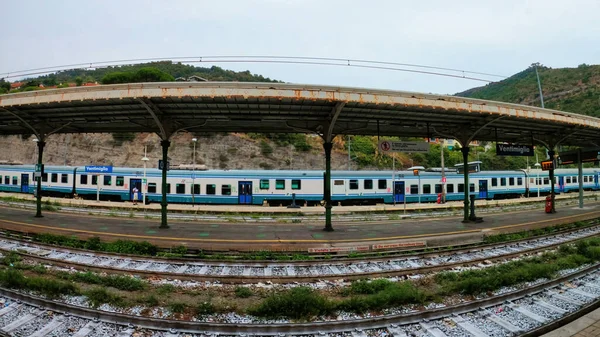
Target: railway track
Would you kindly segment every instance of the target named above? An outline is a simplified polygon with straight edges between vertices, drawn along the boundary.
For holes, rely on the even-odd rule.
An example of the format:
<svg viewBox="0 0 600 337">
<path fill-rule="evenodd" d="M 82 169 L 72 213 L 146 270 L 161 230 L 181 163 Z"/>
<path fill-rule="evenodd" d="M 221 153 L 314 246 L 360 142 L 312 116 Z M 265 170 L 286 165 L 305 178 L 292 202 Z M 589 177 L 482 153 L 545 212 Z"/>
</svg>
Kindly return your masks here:
<svg viewBox="0 0 600 337">
<path fill-rule="evenodd" d="M 320 280 L 353 279 L 407 275 L 449 269 L 457 266 L 482 264 L 497 260 L 503 260 L 551 249 L 560 245 L 600 234 L 600 225 L 568 232 L 515 242 L 460 249 L 443 252 L 404 256 L 370 258 L 366 260 L 353 259 L 335 260 L 268 262 L 244 261 L 210 261 L 170 260 L 161 258 L 139 257 L 125 257 L 117 255 L 80 250 L 59 248 L 43 245 L 22 242 L 17 240 L 0 239 L 0 252 L 18 252 L 26 258 L 42 263 L 71 268 L 111 273 L 120 273 L 167 279 L 215 281 L 226 283 L 254 283 L 270 281 L 276 283 L 311 282 Z"/>
<path fill-rule="evenodd" d="M 538 335 L 558 324 L 571 320 L 600 306 L 600 265 L 595 264 L 561 276 L 551 281 L 539 282 L 529 287 L 457 305 L 428 310 L 347 321 L 337 319 L 307 323 L 231 324 L 157 319 L 108 312 L 70 305 L 0 288 L 0 333 L 9 336 L 27 336 L 31 337 L 52 336 L 57 337 L 70 336 L 85 337 L 108 336 L 157 337 L 210 336 L 298 336 L 363 337 L 372 336 L 469 337 Z"/>
</svg>

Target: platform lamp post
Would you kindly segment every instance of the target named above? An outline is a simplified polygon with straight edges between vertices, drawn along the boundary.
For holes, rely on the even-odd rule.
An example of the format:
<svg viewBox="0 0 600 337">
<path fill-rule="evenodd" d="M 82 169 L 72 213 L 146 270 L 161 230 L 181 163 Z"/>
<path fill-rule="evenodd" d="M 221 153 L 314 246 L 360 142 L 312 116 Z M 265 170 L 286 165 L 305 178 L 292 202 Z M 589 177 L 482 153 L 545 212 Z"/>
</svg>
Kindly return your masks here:
<svg viewBox="0 0 600 337">
<path fill-rule="evenodd" d="M 540 180 L 539 175 L 540 166 L 542 166 L 537 162 L 533 165 L 536 167 L 537 178 L 536 179 L 537 191 L 537 195 L 538 199 L 540 195 L 540 191 L 539 180 Z M 536 156 L 537 158 L 537 155 Z"/>
<path fill-rule="evenodd" d="M 196 156 L 196 144 L 198 139 L 194 137 L 193 139 L 192 137 L 193 147 L 193 157 L 192 176 L 192 206 L 196 205 L 195 204 L 195 195 L 194 190 L 195 180 L 195 176 Z"/>
<path fill-rule="evenodd" d="M 146 203 L 147 183 L 146 170 L 149 159 L 147 156 L 147 146 L 144 146 L 144 156 L 141 160 L 143 161 L 144 168 L 143 175 L 142 194 L 143 194 L 142 199 L 142 204 L 145 205 Z"/>
</svg>

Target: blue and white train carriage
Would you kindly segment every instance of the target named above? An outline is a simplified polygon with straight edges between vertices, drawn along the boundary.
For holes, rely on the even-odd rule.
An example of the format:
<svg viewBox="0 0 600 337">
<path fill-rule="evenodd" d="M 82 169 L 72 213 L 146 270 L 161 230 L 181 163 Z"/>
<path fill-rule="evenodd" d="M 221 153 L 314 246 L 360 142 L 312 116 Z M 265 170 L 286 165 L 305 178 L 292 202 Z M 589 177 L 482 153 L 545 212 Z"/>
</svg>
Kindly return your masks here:
<svg viewBox="0 0 600 337">
<path fill-rule="evenodd" d="M 298 204 L 317 204 L 323 199 L 323 171 L 235 170 L 230 171 L 212 170 L 204 171 L 170 170 L 167 177 L 167 187 L 168 203 L 224 204 L 289 204 L 294 193 Z M 435 202 L 442 189 L 441 171 L 420 171 L 418 175 L 411 171 L 397 171 L 393 179 L 391 171 L 333 171 L 331 179 L 332 200 L 337 204 L 365 204 L 403 202 Z M 112 173 L 92 174 L 85 172 L 85 167 L 46 166 L 42 179 L 42 191 L 43 195 L 76 196 L 93 199 L 98 195 L 104 200 L 126 201 L 133 199 L 133 188 L 138 187 L 138 201 L 142 198 L 143 168 L 113 168 Z M 547 171 L 534 170 L 532 171 L 482 171 L 469 174 L 469 192 L 479 199 L 498 199 L 525 196 L 536 196 L 539 188 L 540 195 L 548 194 L 551 188 Z M 0 165 L 0 191 L 24 193 L 34 193 L 37 182 L 33 179 L 34 165 Z M 555 174 L 555 192 L 560 193 L 576 191 L 580 188 L 576 169 L 556 169 Z M 465 190 L 463 175 L 455 172 L 447 172 L 446 177 L 446 200 L 462 200 Z M 146 174 L 146 194 L 149 201 L 159 203 L 162 197 L 161 182 L 161 170 L 147 169 Z M 583 171 L 583 187 L 587 190 L 599 190 L 600 169 L 590 168 Z"/>
</svg>

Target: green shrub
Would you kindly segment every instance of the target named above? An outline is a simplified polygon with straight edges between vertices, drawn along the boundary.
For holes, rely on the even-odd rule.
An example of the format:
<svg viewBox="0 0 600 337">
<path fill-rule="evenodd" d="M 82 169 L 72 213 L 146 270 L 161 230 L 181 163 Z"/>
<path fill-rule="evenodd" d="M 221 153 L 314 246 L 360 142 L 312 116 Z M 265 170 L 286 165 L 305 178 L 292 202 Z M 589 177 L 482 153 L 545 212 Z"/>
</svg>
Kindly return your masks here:
<svg viewBox="0 0 600 337">
<path fill-rule="evenodd" d="M 241 287 L 239 286 L 235 288 L 235 293 L 236 297 L 242 298 L 246 298 L 251 297 L 253 293 L 252 292 L 249 288 L 245 287 Z"/>
<path fill-rule="evenodd" d="M 163 295 L 174 292 L 175 290 L 175 286 L 171 284 L 165 284 L 161 285 L 157 288 L 157 292 L 161 295 Z"/>
<path fill-rule="evenodd" d="M 185 311 L 186 305 L 185 303 L 179 302 L 171 302 L 173 303 L 169 303 L 168 307 L 171 312 L 176 313 L 182 313 Z"/>
<path fill-rule="evenodd" d="M 365 280 L 360 280 L 352 283 L 350 292 L 354 294 L 373 294 L 381 291 L 391 286 L 395 286 L 395 283 L 386 279 L 379 279 L 371 281 Z"/>
<path fill-rule="evenodd" d="M 99 237 L 90 237 L 84 244 L 84 248 L 90 250 L 101 250 L 103 246 Z"/>
<path fill-rule="evenodd" d="M 196 311 L 199 316 L 209 315 L 214 314 L 216 310 L 215 309 L 214 305 L 210 302 L 202 302 L 196 307 Z"/>
<path fill-rule="evenodd" d="M 126 301 L 120 296 L 111 292 L 104 288 L 95 288 L 85 292 L 84 295 L 86 295 L 89 303 L 93 308 L 97 308 L 103 304 L 109 304 L 116 307 L 121 307 L 121 308 L 126 306 Z"/>
<path fill-rule="evenodd" d="M 269 156 L 273 153 L 273 149 L 266 140 L 261 140 L 260 144 L 261 152 L 263 155 L 268 157 Z"/>
<path fill-rule="evenodd" d="M 113 275 L 103 276 L 90 272 L 77 272 L 73 273 L 62 273 L 57 275 L 62 278 L 77 282 L 82 282 L 91 284 L 102 285 L 106 287 L 112 287 L 120 290 L 133 291 L 143 290 L 146 286 L 146 282 L 140 279 L 123 275 Z"/>
<path fill-rule="evenodd" d="M 113 242 L 107 243 L 104 245 L 107 252 L 111 252 L 123 254 L 146 255 L 155 256 L 158 250 L 156 246 L 146 241 L 139 242 L 135 241 L 122 240 L 118 240 Z"/>
<path fill-rule="evenodd" d="M 305 287 L 296 287 L 279 294 L 274 294 L 268 297 L 256 307 L 249 310 L 250 314 L 262 317 L 272 318 L 287 317 L 295 319 L 308 319 L 315 316 L 329 314 L 334 310 L 334 305 L 323 296 L 309 288 Z"/>
</svg>

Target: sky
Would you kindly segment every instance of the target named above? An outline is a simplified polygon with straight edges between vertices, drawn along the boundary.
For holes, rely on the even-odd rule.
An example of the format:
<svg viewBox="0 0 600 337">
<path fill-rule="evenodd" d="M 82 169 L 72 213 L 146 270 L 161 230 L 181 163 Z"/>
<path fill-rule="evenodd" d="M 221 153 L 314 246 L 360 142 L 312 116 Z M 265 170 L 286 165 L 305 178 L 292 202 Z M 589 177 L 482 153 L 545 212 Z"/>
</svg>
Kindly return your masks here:
<svg viewBox="0 0 600 337">
<path fill-rule="evenodd" d="M 2 1 L 0 5 L 4 30 L 0 42 L 0 75 L 27 69 L 127 59 L 221 55 L 228 56 L 247 56 L 252 55 L 342 58 L 424 65 L 509 76 L 521 71 L 535 62 L 554 68 L 575 67 L 583 63 L 598 64 L 600 59 L 600 0 L 515 0 L 493 1 L 471 0 L 367 1 L 345 0 L 216 0 L 128 1 L 124 0 L 82 1 L 69 0 L 57 1 L 25 0 L 21 1 Z M 204 63 L 195 65 L 210 67 L 214 65 L 233 70 L 246 70 L 285 82 L 398 90 L 428 93 L 453 94 L 488 82 L 398 71 L 337 66 L 261 63 Z M 503 78 L 471 74 L 470 76 L 490 80 L 498 80 Z"/>
</svg>

